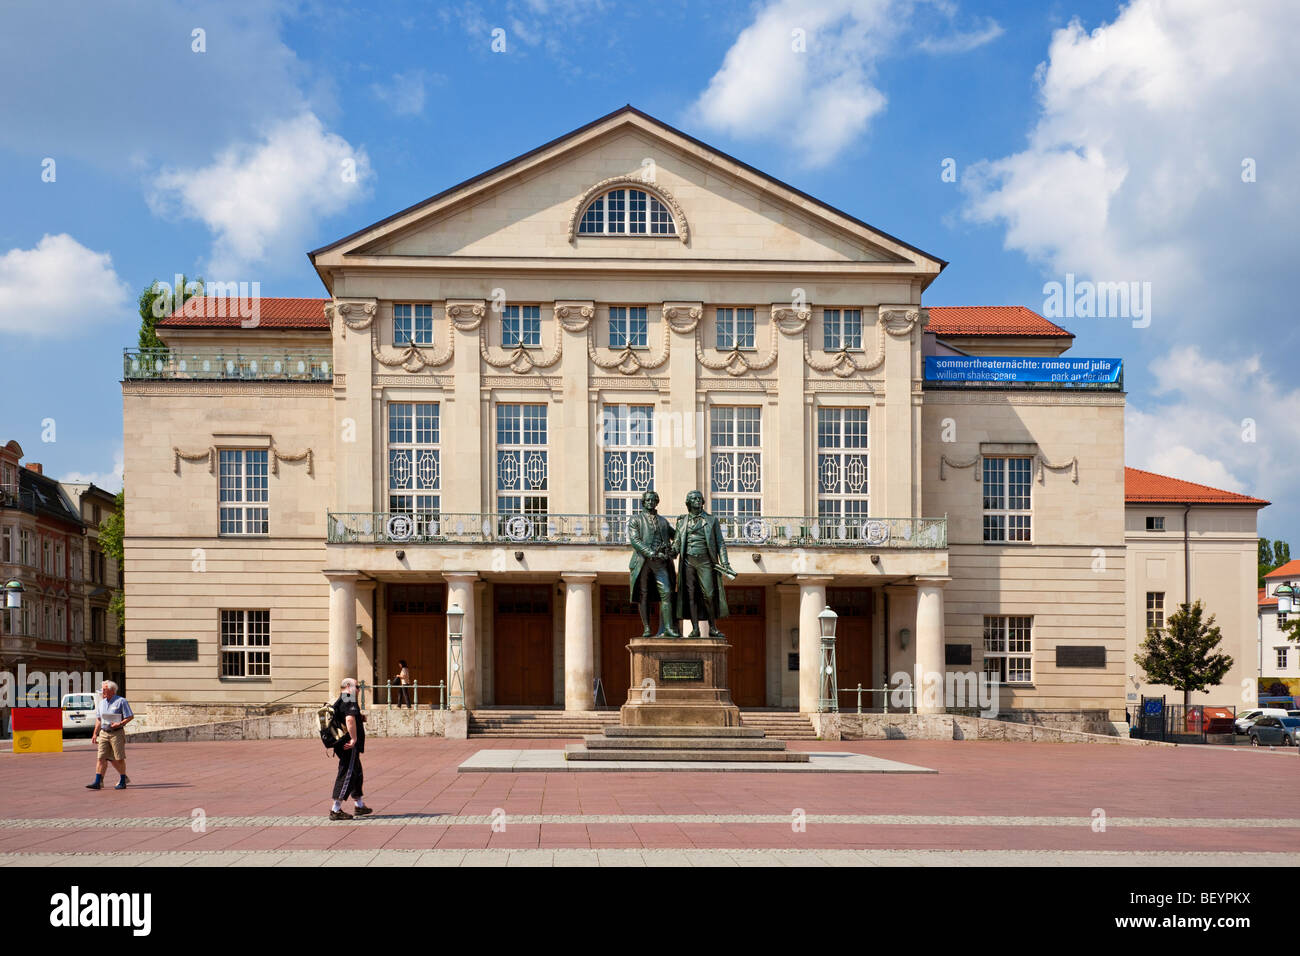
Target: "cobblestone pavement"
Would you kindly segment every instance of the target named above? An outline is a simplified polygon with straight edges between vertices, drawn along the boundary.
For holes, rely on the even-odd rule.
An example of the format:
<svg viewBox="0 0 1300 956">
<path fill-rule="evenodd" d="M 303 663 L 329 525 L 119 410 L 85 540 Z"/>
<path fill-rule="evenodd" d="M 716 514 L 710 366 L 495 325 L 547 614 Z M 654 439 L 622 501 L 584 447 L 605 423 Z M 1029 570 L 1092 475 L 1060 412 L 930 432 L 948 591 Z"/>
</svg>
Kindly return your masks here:
<svg viewBox="0 0 1300 956">
<path fill-rule="evenodd" d="M 112 770 L 102 791 L 86 791 L 94 760 L 86 751 L 41 755 L 0 754 L 0 865 L 290 865 L 1114 865 L 1259 866 L 1289 862 L 1300 848 L 1300 818 L 1292 817 L 1295 752 L 967 741 L 791 742 L 791 748 L 859 753 L 934 769 L 936 774 L 597 773 L 456 773 L 457 766 L 482 749 L 557 749 L 563 741 L 417 739 L 368 740 L 366 781 L 372 817 L 333 823 L 326 819 L 335 764 L 313 740 L 148 744 L 129 746 L 130 788 L 115 792 Z"/>
</svg>

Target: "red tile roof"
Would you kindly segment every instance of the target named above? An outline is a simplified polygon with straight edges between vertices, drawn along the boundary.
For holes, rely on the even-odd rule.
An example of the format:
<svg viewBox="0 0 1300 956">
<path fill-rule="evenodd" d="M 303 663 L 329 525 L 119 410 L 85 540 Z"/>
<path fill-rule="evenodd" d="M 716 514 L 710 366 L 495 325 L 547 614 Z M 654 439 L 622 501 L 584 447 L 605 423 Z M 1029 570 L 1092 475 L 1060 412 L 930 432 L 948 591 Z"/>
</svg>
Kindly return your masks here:
<svg viewBox="0 0 1300 956">
<path fill-rule="evenodd" d="M 1125 467 L 1125 497 L 1127 503 L 1220 504 L 1237 504 L 1263 506 L 1271 503 L 1265 500 L 1132 468 Z"/>
<path fill-rule="evenodd" d="M 188 300 L 180 310 L 160 321 L 158 325 L 163 328 L 239 328 L 252 318 L 252 310 L 247 299 L 208 297 L 196 297 Z M 287 329 L 329 329 L 329 323 L 323 311 L 330 299 L 304 298 L 262 297 L 256 300 L 258 328 Z"/>
<path fill-rule="evenodd" d="M 1300 559 L 1293 559 L 1265 575 L 1265 579 L 1276 578 L 1283 578 L 1300 577 Z"/>
<path fill-rule="evenodd" d="M 928 310 L 930 316 L 927 331 L 940 335 L 985 335 L 994 336 L 1003 335 L 1045 337 L 1069 337 L 1073 334 L 1024 306 L 970 306 L 948 307 L 930 306 Z"/>
<path fill-rule="evenodd" d="M 1258 588 L 1258 607 L 1272 607 L 1277 605 L 1277 597 L 1266 596 L 1266 588 Z"/>
</svg>

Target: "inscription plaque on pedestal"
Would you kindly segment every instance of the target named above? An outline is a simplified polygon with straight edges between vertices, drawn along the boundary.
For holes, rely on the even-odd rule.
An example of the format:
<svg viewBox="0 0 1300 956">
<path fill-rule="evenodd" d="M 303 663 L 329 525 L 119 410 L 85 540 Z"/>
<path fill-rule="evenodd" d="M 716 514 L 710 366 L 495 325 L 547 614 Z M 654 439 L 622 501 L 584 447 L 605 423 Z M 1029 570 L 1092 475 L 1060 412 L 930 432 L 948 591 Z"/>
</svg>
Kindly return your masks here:
<svg viewBox="0 0 1300 956">
<path fill-rule="evenodd" d="M 704 663 L 702 659 L 692 660 L 660 660 L 660 680 L 665 681 L 704 681 Z"/>
</svg>

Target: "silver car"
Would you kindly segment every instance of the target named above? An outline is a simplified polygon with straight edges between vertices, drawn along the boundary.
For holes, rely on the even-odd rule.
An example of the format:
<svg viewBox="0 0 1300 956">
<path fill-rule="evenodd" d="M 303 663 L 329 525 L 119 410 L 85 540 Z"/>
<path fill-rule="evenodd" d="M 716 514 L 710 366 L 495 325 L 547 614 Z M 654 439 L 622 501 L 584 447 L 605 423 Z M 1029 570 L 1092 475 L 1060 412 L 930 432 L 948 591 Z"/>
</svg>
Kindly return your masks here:
<svg viewBox="0 0 1300 956">
<path fill-rule="evenodd" d="M 1296 746 L 1300 741 L 1300 717 L 1264 715 L 1254 722 L 1247 731 L 1253 746 L 1268 745 Z"/>
</svg>

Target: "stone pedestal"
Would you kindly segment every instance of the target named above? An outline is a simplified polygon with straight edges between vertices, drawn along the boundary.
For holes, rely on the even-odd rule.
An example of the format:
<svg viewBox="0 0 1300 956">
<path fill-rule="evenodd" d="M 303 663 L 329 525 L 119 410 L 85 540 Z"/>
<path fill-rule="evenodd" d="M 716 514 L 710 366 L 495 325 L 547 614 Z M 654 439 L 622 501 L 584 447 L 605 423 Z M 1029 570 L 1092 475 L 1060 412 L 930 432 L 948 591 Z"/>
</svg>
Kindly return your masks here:
<svg viewBox="0 0 1300 956">
<path fill-rule="evenodd" d="M 631 681 L 627 701 L 621 708 L 620 719 L 622 727 L 737 727 L 741 725 L 739 709 L 732 701 L 728 684 L 727 658 L 731 646 L 723 642 L 704 639 L 669 639 L 652 637 L 633 639 L 628 646 L 631 657 Z"/>
</svg>

